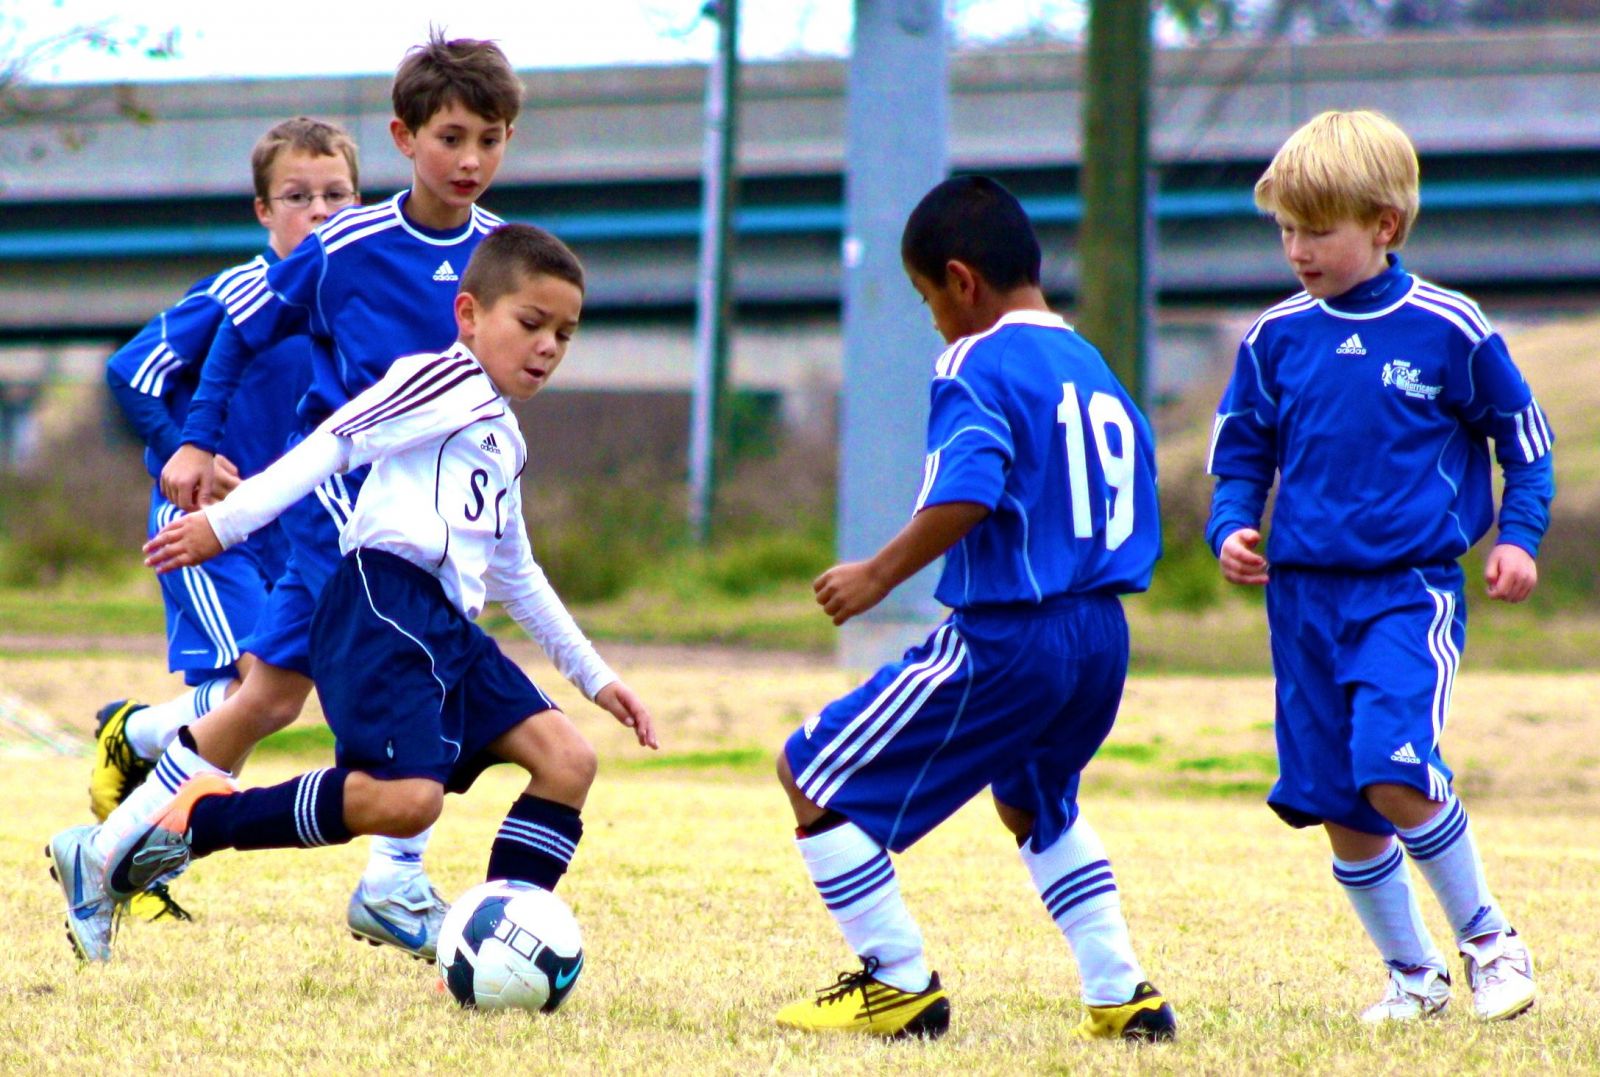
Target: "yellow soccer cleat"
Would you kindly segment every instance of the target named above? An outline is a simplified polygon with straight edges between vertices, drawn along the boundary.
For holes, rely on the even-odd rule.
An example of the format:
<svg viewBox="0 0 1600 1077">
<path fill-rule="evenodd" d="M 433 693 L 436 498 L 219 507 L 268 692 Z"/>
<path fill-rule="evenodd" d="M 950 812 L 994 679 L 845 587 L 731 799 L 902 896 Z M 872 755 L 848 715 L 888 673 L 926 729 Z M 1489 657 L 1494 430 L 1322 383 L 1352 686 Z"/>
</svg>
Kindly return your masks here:
<svg viewBox="0 0 1600 1077">
<path fill-rule="evenodd" d="M 1176 1038 L 1177 1023 L 1173 1009 L 1156 988 L 1148 982 L 1140 983 L 1128 1003 L 1112 1006 L 1087 1006 L 1084 1018 L 1074 1031 L 1075 1038 L 1084 1040 L 1105 1039 L 1125 1039 L 1141 1041 L 1172 1040 Z"/>
<path fill-rule="evenodd" d="M 779 1011 L 775 1019 L 780 1026 L 816 1032 L 841 1032 L 874 1035 L 890 1039 L 917 1037 L 932 1039 L 941 1036 L 949 1027 L 950 1005 L 937 974 L 933 974 L 927 987 L 919 993 L 907 992 L 876 979 L 877 957 L 868 957 L 859 972 L 841 974 L 835 984 L 821 990 L 815 999 L 792 1003 Z"/>
<path fill-rule="evenodd" d="M 149 922 L 168 920 L 181 921 L 193 921 L 193 916 L 174 899 L 165 883 L 157 883 L 136 894 L 129 900 L 125 908 L 126 913 L 134 918 Z"/>
<path fill-rule="evenodd" d="M 102 821 L 149 775 L 154 766 L 154 761 L 142 759 L 133 749 L 126 736 L 127 717 L 146 705 L 133 700 L 123 700 L 108 704 L 96 714 L 95 761 L 92 768 L 89 788 L 91 809 L 97 820 Z"/>
</svg>

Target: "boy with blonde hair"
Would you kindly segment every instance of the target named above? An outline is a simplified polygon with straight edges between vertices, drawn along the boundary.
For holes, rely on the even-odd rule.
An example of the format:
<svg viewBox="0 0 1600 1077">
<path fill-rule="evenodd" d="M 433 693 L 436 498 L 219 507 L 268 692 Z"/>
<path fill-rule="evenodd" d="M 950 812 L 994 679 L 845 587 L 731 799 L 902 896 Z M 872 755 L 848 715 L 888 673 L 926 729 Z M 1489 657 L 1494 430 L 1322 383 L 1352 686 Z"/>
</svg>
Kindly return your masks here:
<svg viewBox="0 0 1600 1077">
<path fill-rule="evenodd" d="M 359 198 L 356 145 L 338 125 L 302 116 L 276 123 L 257 142 L 251 155 L 255 216 L 267 232 L 267 248 L 252 259 L 200 281 L 178 303 L 158 315 L 108 360 L 106 376 L 112 395 L 145 444 L 145 461 L 153 479 L 181 441 L 181 431 L 208 352 L 226 316 L 230 298 L 253 288 L 314 229 Z M 192 567 L 160 580 L 166 613 L 169 669 L 185 676 L 185 692 L 149 707 L 133 699 L 109 703 L 97 713 L 95 762 L 90 777 L 91 810 L 101 821 L 146 777 L 180 726 L 205 714 L 239 686 L 239 667 L 249 663 L 237 644 L 252 629 L 287 558 L 287 541 L 274 525 L 204 567 Z M 263 352 L 239 387 L 239 404 L 220 437 L 212 479 L 222 493 L 276 459 L 296 425 L 295 406 L 310 381 L 311 341 L 302 317 L 297 329 Z M 159 883 L 132 906 L 143 919 L 189 918 Z M 150 536 L 181 512 L 154 484 L 146 527 Z"/>
<path fill-rule="evenodd" d="M 1324 826 L 1333 850 L 1333 872 L 1389 969 L 1388 993 L 1362 1015 L 1369 1022 L 1418 1019 L 1441 1012 L 1452 994 L 1448 966 L 1424 926 L 1401 850 L 1409 854 L 1442 905 L 1462 954 L 1478 1017 L 1510 1019 L 1534 1006 L 1535 990 L 1529 953 L 1487 884 L 1476 844 L 1439 748 L 1465 636 L 1464 577 L 1457 560 L 1495 523 L 1490 445 L 1505 477 L 1498 536 L 1484 568 L 1490 598 L 1520 603 L 1538 582 L 1535 562 L 1554 490 L 1549 425 L 1501 339 L 1472 300 L 1407 273 L 1397 255 L 1418 213 L 1418 162 L 1410 141 L 1395 124 L 1375 112 L 1323 112 L 1288 139 L 1256 186 L 1256 204 L 1276 218 L 1288 262 L 1305 290 L 1267 310 L 1246 334 L 1214 424 L 1209 470 L 1217 479 L 1206 536 L 1229 582 L 1265 587 L 1276 687 L 1276 729 L 1280 774 L 1268 802 L 1291 827 Z M 1261 513 L 1276 473 L 1279 486 L 1267 556 L 1259 554 Z"/>
<path fill-rule="evenodd" d="M 520 482 L 528 453 L 510 402 L 530 399 L 556 373 L 579 321 L 585 280 L 579 260 L 557 238 L 531 225 L 506 225 L 489 234 L 465 268 L 454 310 L 459 340 L 440 352 L 400 357 L 379 381 L 338 409 L 285 456 L 221 502 L 173 521 L 146 545 L 147 562 L 162 572 L 202 563 L 274 519 L 331 475 L 367 464 L 372 469 L 341 538 L 342 558 L 324 588 L 310 629 L 313 672 L 336 745 L 336 764 L 273 786 L 242 791 L 214 768 L 187 779 L 150 825 L 108 823 L 95 847 L 107 852 L 78 872 L 85 902 L 96 910 L 126 899 L 149 881 L 221 849 L 303 848 L 346 843 L 357 833 L 411 835 L 433 825 L 446 792 L 464 792 L 492 763 L 516 762 L 530 778 L 492 842 L 486 875 L 553 889 L 566 871 L 582 835 L 581 811 L 596 770 L 594 751 L 564 713 L 473 623 L 487 598 L 501 601 L 576 687 L 635 733 L 640 745 L 656 747 L 650 713 L 586 641 L 533 558 L 522 516 Z"/>
<path fill-rule="evenodd" d="M 412 186 L 390 199 L 341 214 L 269 271 L 258 285 L 233 296 L 186 420 L 180 447 L 162 469 L 162 492 L 188 513 L 213 500 L 214 454 L 235 388 L 257 357 L 308 321 L 313 349 L 311 383 L 299 406 L 297 439 L 315 430 L 329 415 L 379 380 L 398 356 L 442 351 L 456 338 L 453 308 L 460 274 L 481 239 L 502 221 L 476 204 L 499 170 L 524 90 L 500 48 L 492 42 L 435 35 L 404 58 L 393 81 L 391 137 L 413 166 Z M 254 658 L 237 692 L 188 727 L 188 737 L 172 743 L 148 779 L 111 816 L 153 820 L 184 782 L 207 769 L 234 773 L 257 742 L 296 720 L 312 687 L 309 629 L 317 598 L 339 561 L 339 532 L 350 516 L 365 471 L 361 468 L 332 476 L 280 518 L 291 547 L 290 562 L 252 633 L 239 647 Z M 347 924 L 357 937 L 431 960 L 446 906 L 421 867 L 427 831 L 411 838 L 375 841 L 372 861 L 347 905 Z M 108 951 L 96 916 L 69 921 L 78 953 L 93 959 Z M 56 868 L 70 901 L 76 859 L 70 838 L 56 844 Z"/>
</svg>

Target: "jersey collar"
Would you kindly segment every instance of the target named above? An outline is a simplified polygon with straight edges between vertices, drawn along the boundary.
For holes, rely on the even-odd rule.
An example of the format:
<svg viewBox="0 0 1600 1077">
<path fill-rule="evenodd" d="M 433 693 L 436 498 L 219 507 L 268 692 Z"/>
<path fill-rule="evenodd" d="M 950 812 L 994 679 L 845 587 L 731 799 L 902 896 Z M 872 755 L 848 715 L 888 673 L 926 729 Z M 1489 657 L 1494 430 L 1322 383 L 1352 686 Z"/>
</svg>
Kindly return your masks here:
<svg viewBox="0 0 1600 1077">
<path fill-rule="evenodd" d="M 1060 316 L 1052 312 L 1033 310 L 1013 310 L 1007 312 L 1000 317 L 990 331 L 991 332 L 1007 325 L 1028 325 L 1044 328 L 1069 329 L 1073 327 Z"/>
</svg>

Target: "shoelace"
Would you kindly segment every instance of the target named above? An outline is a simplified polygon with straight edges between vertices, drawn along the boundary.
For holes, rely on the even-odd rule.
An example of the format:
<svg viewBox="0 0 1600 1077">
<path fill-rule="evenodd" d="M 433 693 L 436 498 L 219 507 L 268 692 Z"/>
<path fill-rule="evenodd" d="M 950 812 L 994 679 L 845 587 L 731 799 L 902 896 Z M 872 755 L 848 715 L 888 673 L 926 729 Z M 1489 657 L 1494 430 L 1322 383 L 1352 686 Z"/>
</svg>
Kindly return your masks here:
<svg viewBox="0 0 1600 1077">
<path fill-rule="evenodd" d="M 880 965 L 879 959 L 875 957 L 868 957 L 863 960 L 863 967 L 859 971 L 840 973 L 835 983 L 818 991 L 818 1005 L 829 1004 L 843 1000 L 854 992 L 861 991 L 864 1010 L 869 1019 L 872 1014 L 871 1002 L 865 988 L 873 978 Z"/>
<path fill-rule="evenodd" d="M 168 886 L 164 883 L 156 883 L 147 888 L 147 892 L 155 896 L 162 904 L 164 908 L 162 913 L 157 918 L 161 916 L 168 916 L 181 921 L 192 921 L 194 917 L 171 896 Z"/>
</svg>

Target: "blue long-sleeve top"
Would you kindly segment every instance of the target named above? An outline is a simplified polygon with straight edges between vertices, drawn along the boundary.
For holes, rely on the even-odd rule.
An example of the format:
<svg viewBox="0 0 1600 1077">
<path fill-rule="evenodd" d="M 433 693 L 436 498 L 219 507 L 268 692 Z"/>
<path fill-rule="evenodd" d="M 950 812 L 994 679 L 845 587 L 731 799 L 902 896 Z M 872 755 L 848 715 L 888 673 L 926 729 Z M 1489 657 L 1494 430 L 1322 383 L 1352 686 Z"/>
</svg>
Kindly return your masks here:
<svg viewBox="0 0 1600 1077">
<path fill-rule="evenodd" d="M 1331 300 L 1317 300 L 1302 292 L 1265 311 L 1245 336 L 1215 419 L 1207 472 L 1217 477 L 1205 538 L 1214 552 L 1238 528 L 1259 528 L 1267 494 L 1276 478 L 1279 488 L 1266 555 L 1273 564 L 1364 572 L 1454 561 L 1495 523 L 1490 442 L 1504 476 L 1499 540 L 1537 555 L 1554 493 L 1551 428 L 1501 339 L 1472 300 L 1411 275 L 1392 254 L 1386 271 Z"/>
<path fill-rule="evenodd" d="M 146 467 L 154 477 L 182 442 L 182 430 L 213 341 L 227 323 L 226 306 L 232 297 L 255 286 L 278 259 L 270 249 L 250 261 L 195 283 L 178 303 L 157 315 L 107 360 L 106 379 L 115 400 L 145 444 Z M 302 320 L 298 332 L 289 332 L 241 384 L 240 405 L 224 430 L 219 430 L 215 447 L 248 475 L 260 470 L 280 453 L 295 424 L 295 406 L 310 380 L 310 340 Z"/>
</svg>

